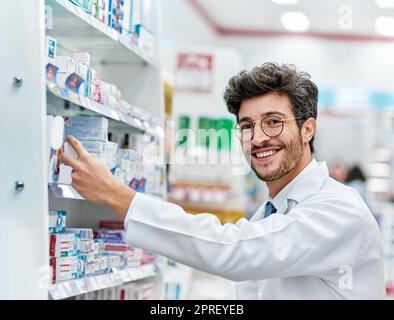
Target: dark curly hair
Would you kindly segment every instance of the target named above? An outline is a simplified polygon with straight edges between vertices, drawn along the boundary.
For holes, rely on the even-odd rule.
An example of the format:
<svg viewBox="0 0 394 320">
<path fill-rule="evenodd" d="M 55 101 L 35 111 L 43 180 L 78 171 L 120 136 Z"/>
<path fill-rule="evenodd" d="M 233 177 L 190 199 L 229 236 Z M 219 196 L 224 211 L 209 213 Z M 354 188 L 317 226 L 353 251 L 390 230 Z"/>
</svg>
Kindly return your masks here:
<svg viewBox="0 0 394 320">
<path fill-rule="evenodd" d="M 235 114 L 238 120 L 238 115 L 240 107 L 242 101 L 271 92 L 275 92 L 286 95 L 289 98 L 295 117 L 299 117 L 297 124 L 300 129 L 304 122 L 309 118 L 317 118 L 318 89 L 315 83 L 310 80 L 310 75 L 305 72 L 298 72 L 294 65 L 289 64 L 265 63 L 259 67 L 255 67 L 250 71 L 242 71 L 230 79 L 224 93 L 224 98 L 229 112 Z M 314 136 L 309 143 L 311 152 L 314 153 L 314 145 L 313 147 Z"/>
</svg>

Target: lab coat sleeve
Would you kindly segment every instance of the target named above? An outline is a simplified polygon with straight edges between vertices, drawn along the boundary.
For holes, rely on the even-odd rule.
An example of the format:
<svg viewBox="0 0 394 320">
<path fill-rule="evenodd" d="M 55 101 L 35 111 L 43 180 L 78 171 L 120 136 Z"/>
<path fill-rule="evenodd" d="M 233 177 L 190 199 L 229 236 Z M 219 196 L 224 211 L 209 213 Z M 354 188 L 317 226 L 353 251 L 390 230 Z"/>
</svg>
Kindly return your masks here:
<svg viewBox="0 0 394 320">
<path fill-rule="evenodd" d="M 191 267 L 235 281 L 258 280 L 270 278 L 318 274 L 335 271 L 343 265 L 354 265 L 358 256 L 362 240 L 362 214 L 356 211 L 365 209 L 361 207 L 356 209 L 347 201 L 336 194 L 321 195 L 320 193 L 307 200 L 308 205 L 299 205 L 286 215 L 274 214 L 267 218 L 254 222 L 242 218 L 235 224 L 221 224 L 216 216 L 209 214 L 201 214 L 195 215 L 186 213 L 180 206 L 138 194 L 132 202 L 125 220 L 125 226 L 127 230 L 127 242 L 134 246 L 146 249 L 168 257 Z"/>
</svg>

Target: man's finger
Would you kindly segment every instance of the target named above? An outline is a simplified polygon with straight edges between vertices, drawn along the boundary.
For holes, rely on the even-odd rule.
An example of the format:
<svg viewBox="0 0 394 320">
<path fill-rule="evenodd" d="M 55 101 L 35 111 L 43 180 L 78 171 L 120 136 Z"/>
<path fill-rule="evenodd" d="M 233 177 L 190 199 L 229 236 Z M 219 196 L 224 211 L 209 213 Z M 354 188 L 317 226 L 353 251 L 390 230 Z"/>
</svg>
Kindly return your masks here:
<svg viewBox="0 0 394 320">
<path fill-rule="evenodd" d="M 78 164 L 78 161 L 69 155 L 65 153 L 63 153 L 62 156 L 62 162 L 67 166 L 69 166 L 73 168 L 76 168 Z"/>
<path fill-rule="evenodd" d="M 85 149 L 79 140 L 72 136 L 67 136 L 66 140 L 69 143 L 76 153 L 78 157 L 84 156 L 88 154 L 87 150 Z"/>
</svg>

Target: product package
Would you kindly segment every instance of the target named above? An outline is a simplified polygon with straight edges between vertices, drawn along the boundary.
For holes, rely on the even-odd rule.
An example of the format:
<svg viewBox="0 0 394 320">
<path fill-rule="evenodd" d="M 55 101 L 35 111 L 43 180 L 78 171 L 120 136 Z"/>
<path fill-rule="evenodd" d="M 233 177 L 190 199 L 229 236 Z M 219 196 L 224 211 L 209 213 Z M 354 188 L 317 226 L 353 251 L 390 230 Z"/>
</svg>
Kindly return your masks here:
<svg viewBox="0 0 394 320">
<path fill-rule="evenodd" d="M 74 59 L 70 57 L 66 56 L 56 56 L 56 57 L 54 60 L 55 65 L 59 68 L 58 71 L 58 73 L 69 74 L 75 73 L 77 70 L 76 64 Z"/>
<path fill-rule="evenodd" d="M 64 119 L 59 116 L 47 116 L 47 139 L 48 173 L 48 182 L 52 183 L 56 183 L 59 179 L 62 149 L 64 126 Z"/>
<path fill-rule="evenodd" d="M 76 234 L 77 237 L 81 239 L 89 240 L 93 240 L 93 235 L 94 237 L 93 231 L 92 229 L 86 228 L 67 228 L 63 231 Z"/>
<path fill-rule="evenodd" d="M 79 253 L 78 257 L 83 261 L 89 263 L 89 262 L 93 262 L 95 258 L 94 252 L 92 251 L 91 251 L 87 253 Z"/>
<path fill-rule="evenodd" d="M 122 258 L 121 256 L 117 254 L 103 253 L 103 255 L 107 256 L 108 260 L 108 266 L 110 270 L 117 269 L 121 267 L 122 265 Z"/>
<path fill-rule="evenodd" d="M 86 140 L 81 141 L 81 142 L 84 147 L 89 153 L 114 155 L 112 156 L 117 157 L 118 144 L 113 142 L 94 141 Z"/>
<path fill-rule="evenodd" d="M 108 138 L 108 120 L 103 117 L 69 117 L 65 119 L 65 136 L 71 135 L 81 141 L 86 140 L 100 141 L 107 142 Z"/>
<path fill-rule="evenodd" d="M 99 230 L 97 233 L 97 239 L 103 240 L 104 242 L 121 243 L 125 243 L 126 241 L 126 231 L 124 230 Z"/>
<path fill-rule="evenodd" d="M 102 229 L 110 229 L 115 230 L 124 229 L 124 223 L 123 221 L 105 220 L 101 220 L 99 224 L 99 227 Z"/>
<path fill-rule="evenodd" d="M 79 264 L 79 260 L 77 256 L 71 256 L 69 257 L 54 257 L 50 259 L 50 266 L 53 272 L 52 275 L 52 282 L 55 283 L 59 281 L 69 280 L 74 279 L 78 277 Z"/>
<path fill-rule="evenodd" d="M 56 233 L 52 234 L 49 234 L 49 255 L 52 257 L 66 257 L 76 255 L 78 254 L 77 244 L 77 236 L 73 233 Z"/>
<path fill-rule="evenodd" d="M 47 36 L 46 39 L 46 43 L 47 45 L 46 50 L 48 62 L 53 63 L 54 63 L 55 60 L 57 56 L 57 40 L 51 37 Z"/>
<path fill-rule="evenodd" d="M 131 34 L 132 32 L 132 5 L 133 1 L 131 0 L 124 0 L 123 10 L 122 31 L 122 33 L 126 33 Z"/>
<path fill-rule="evenodd" d="M 94 246 L 94 242 L 93 240 L 85 239 L 78 239 L 77 244 L 79 253 L 88 253 L 93 252 Z"/>
<path fill-rule="evenodd" d="M 67 212 L 65 211 L 49 211 L 49 229 L 50 233 L 61 233 L 65 231 L 66 224 Z"/>
<path fill-rule="evenodd" d="M 66 128 L 71 129 L 75 129 L 73 128 L 80 129 L 86 127 L 90 128 L 91 127 L 103 129 L 108 129 L 108 121 L 109 120 L 104 117 L 86 116 L 77 116 L 73 117 L 66 117 Z"/>
</svg>

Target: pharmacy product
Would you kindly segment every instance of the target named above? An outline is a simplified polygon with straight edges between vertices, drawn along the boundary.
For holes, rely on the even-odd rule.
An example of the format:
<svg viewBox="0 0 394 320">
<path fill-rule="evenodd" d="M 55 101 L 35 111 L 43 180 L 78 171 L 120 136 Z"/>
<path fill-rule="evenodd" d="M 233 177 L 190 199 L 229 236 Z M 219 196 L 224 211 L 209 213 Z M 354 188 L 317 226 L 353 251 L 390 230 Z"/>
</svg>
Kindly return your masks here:
<svg viewBox="0 0 394 320">
<path fill-rule="evenodd" d="M 51 266 L 53 272 L 52 275 L 52 282 L 55 283 L 59 281 L 74 279 L 78 277 L 78 257 L 76 256 L 73 256 L 69 257 L 54 257 L 50 259 L 50 268 Z"/>
<path fill-rule="evenodd" d="M 53 234 L 49 234 L 49 255 L 52 257 L 65 257 L 74 255 L 78 254 L 77 245 L 77 236 L 73 233 L 57 233 Z"/>
<path fill-rule="evenodd" d="M 49 228 L 50 233 L 61 233 L 65 231 L 67 212 L 65 211 L 50 211 L 49 214 Z"/>
</svg>

